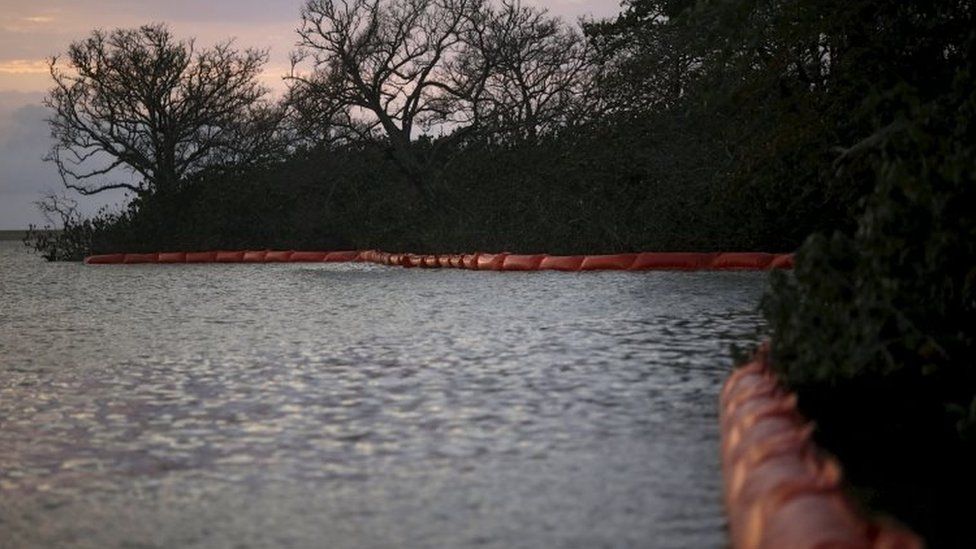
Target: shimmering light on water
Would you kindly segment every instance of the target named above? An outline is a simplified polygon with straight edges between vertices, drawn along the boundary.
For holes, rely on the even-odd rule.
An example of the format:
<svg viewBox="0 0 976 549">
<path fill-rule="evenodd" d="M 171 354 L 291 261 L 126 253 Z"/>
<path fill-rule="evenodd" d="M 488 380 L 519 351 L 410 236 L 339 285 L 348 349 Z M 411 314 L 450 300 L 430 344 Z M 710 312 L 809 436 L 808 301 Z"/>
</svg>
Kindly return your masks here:
<svg viewBox="0 0 976 549">
<path fill-rule="evenodd" d="M 357 264 L 90 266 L 46 263 L 13 242 L 0 246 L 0 546 L 293 547 L 722 547 L 725 543 L 717 452 L 716 395 L 730 365 L 729 346 L 753 344 L 760 321 L 755 310 L 767 276 L 759 273 L 493 273 L 446 270 L 409 270 Z"/>
</svg>

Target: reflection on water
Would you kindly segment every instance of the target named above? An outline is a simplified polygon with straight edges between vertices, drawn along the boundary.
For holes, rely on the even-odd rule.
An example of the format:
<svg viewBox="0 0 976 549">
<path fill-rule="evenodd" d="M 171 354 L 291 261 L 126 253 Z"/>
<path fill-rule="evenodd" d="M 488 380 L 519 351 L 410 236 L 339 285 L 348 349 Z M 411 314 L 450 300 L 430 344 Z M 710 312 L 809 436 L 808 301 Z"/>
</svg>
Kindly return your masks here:
<svg viewBox="0 0 976 549">
<path fill-rule="evenodd" d="M 528 547 L 722 547 L 724 543 L 717 451 L 716 394 L 730 362 L 729 345 L 753 343 L 760 320 L 754 310 L 766 278 L 760 273 L 487 273 L 450 270 L 407 270 L 360 264 L 168 265 L 94 266 L 44 263 L 14 243 L 0 243 L 0 523 L 8 546 L 320 547 L 447 546 Z"/>
</svg>

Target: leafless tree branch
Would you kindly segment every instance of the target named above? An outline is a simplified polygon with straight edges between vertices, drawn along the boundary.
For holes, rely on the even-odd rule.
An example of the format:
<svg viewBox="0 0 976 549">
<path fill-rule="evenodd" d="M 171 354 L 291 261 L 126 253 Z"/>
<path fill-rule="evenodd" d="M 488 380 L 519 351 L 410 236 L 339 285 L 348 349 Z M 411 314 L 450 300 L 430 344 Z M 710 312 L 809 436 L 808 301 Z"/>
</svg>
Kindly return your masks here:
<svg viewBox="0 0 976 549">
<path fill-rule="evenodd" d="M 96 30 L 87 39 L 70 44 L 63 68 L 57 57 L 48 63 L 54 84 L 44 103 L 53 111 L 48 121 L 55 142 L 47 158 L 56 164 L 65 186 L 86 195 L 123 187 L 141 195 L 172 187 L 188 175 L 207 167 L 231 163 L 249 163 L 268 156 L 273 148 L 273 138 L 284 114 L 265 99 L 267 91 L 256 80 L 268 57 L 266 50 L 236 50 L 230 40 L 199 51 L 192 40 L 178 42 L 164 25 L 154 24 L 132 29 Z M 125 168 L 138 176 L 138 183 L 104 182 L 104 177 L 117 168 Z"/>
</svg>

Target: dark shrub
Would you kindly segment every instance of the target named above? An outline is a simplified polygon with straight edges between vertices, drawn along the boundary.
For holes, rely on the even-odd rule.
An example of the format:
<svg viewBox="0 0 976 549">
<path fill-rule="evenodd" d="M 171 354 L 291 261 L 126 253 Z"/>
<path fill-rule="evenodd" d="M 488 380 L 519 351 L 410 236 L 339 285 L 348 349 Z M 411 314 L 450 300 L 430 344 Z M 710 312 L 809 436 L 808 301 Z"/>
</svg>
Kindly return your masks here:
<svg viewBox="0 0 976 549">
<path fill-rule="evenodd" d="M 871 160 L 877 185 L 867 199 L 854 236 L 814 234 L 800 249 L 794 276 L 777 275 L 763 306 L 773 332 L 773 355 L 776 367 L 789 385 L 798 391 L 801 408 L 818 422 L 818 438 L 844 462 L 852 484 L 870 505 L 892 512 L 927 536 L 933 546 L 976 547 L 976 534 L 969 523 L 976 480 L 976 312 L 976 88 L 971 70 L 958 70 L 952 91 L 939 100 L 917 107 L 908 102 L 905 115 L 882 134 Z"/>
</svg>

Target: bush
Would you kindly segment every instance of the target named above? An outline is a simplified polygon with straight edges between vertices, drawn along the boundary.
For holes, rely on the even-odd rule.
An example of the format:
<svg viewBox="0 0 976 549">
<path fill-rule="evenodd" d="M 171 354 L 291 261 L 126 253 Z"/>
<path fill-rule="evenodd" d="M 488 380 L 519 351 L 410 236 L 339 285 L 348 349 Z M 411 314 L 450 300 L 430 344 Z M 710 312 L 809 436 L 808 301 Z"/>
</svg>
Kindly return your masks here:
<svg viewBox="0 0 976 549">
<path fill-rule="evenodd" d="M 881 134 L 870 160 L 877 186 L 867 198 L 855 234 L 812 235 L 799 250 L 794 276 L 777 275 L 763 304 L 773 335 L 773 363 L 788 385 L 798 392 L 801 408 L 818 423 L 818 439 L 844 462 L 851 484 L 870 506 L 890 511 L 925 535 L 933 546 L 976 546 L 976 534 L 968 523 L 971 506 L 964 505 L 976 487 L 976 271 L 976 84 L 971 69 L 959 69 L 952 90 L 939 100 L 918 106 L 910 90 L 901 90 L 883 99 L 905 105 L 905 115 Z"/>
<path fill-rule="evenodd" d="M 205 173 L 184 181 L 175 189 L 138 198 L 121 214 L 100 216 L 69 253 L 56 252 L 52 257 L 66 260 L 90 253 L 249 248 L 308 249 L 374 248 L 434 253 L 504 250 L 527 253 L 608 253 L 651 250 L 704 251 L 736 249 L 778 251 L 792 250 L 812 227 L 793 221 L 791 235 L 769 228 L 792 218 L 789 211 L 765 207 L 771 201 L 728 188 L 721 174 L 703 168 L 723 154 L 712 141 L 679 131 L 690 115 L 667 113 L 607 122 L 525 142 L 503 145 L 474 141 L 457 150 L 428 177 L 433 201 L 420 197 L 379 144 L 303 153 L 272 166 Z M 55 250 L 59 242 L 48 242 L 42 249 Z M 65 234 L 80 233 L 73 225 Z"/>
<path fill-rule="evenodd" d="M 93 242 L 101 235 L 116 228 L 122 220 L 122 215 L 110 212 L 104 208 L 97 212 L 94 217 L 86 219 L 77 211 L 78 202 L 63 196 L 49 195 L 36 203 L 48 222 L 44 229 L 30 224 L 23 243 L 38 252 L 49 261 L 80 261 L 94 249 Z"/>
</svg>

